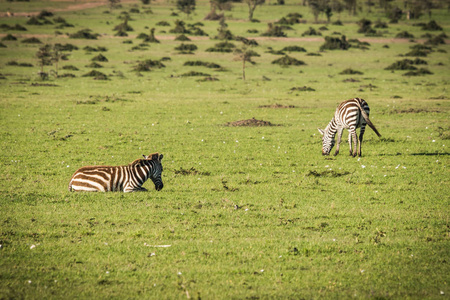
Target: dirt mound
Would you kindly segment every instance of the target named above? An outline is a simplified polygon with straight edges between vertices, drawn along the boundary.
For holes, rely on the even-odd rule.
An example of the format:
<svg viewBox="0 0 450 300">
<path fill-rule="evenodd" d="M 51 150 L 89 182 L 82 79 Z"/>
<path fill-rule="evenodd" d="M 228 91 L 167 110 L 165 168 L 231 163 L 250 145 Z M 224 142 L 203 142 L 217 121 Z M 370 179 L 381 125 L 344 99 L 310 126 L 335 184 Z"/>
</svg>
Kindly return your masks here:
<svg viewBox="0 0 450 300">
<path fill-rule="evenodd" d="M 296 108 L 296 106 L 292 105 L 285 105 L 277 104 L 274 104 L 270 105 L 261 105 L 257 107 L 260 108 L 266 108 L 277 109 L 292 108 Z"/>
<path fill-rule="evenodd" d="M 256 120 L 255 118 L 251 118 L 253 119 L 241 120 L 233 122 L 226 123 L 224 126 L 235 127 L 245 127 L 243 126 L 250 127 L 254 127 L 273 126 L 280 126 L 278 125 L 270 123 L 272 122 L 261 120 Z"/>
</svg>

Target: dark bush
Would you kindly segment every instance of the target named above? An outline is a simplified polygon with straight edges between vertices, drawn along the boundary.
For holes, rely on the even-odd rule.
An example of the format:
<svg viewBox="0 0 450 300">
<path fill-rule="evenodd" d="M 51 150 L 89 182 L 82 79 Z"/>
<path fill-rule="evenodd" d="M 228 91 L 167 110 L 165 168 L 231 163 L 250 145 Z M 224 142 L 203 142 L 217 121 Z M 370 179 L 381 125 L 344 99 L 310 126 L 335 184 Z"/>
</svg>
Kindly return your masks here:
<svg viewBox="0 0 450 300">
<path fill-rule="evenodd" d="M 366 35 L 372 35 L 376 34 L 376 32 L 371 26 L 372 22 L 369 20 L 363 18 L 356 23 L 360 26 L 360 29 L 356 32 L 360 33 L 364 33 Z"/>
<path fill-rule="evenodd" d="M 104 56 L 101 54 L 100 54 L 96 56 L 91 59 L 91 61 L 107 62 L 108 62 L 108 59 Z"/>
<path fill-rule="evenodd" d="M 91 33 L 91 30 L 89 29 L 84 29 L 69 35 L 69 38 L 80 39 L 97 39 L 98 35 L 99 36 L 101 35 L 96 33 Z"/>
<path fill-rule="evenodd" d="M 433 31 L 441 31 L 444 29 L 439 25 L 433 20 L 432 19 L 429 23 L 425 24 L 423 24 L 422 29 L 422 30 Z"/>
<path fill-rule="evenodd" d="M 206 52 L 223 52 L 228 53 L 233 51 L 233 48 L 235 48 L 235 46 L 233 43 L 227 42 L 223 42 L 215 44 L 215 46 L 207 49 Z"/>
<path fill-rule="evenodd" d="M 289 90 L 291 91 L 314 91 L 316 90 L 310 87 L 304 86 L 302 87 L 294 87 Z"/>
<path fill-rule="evenodd" d="M 447 35 L 443 33 L 439 35 L 431 38 L 426 41 L 425 44 L 429 45 L 433 45 L 436 46 L 442 44 L 446 44 L 445 39 L 447 36 Z"/>
<path fill-rule="evenodd" d="M 309 27 L 309 29 L 302 33 L 302 36 L 320 36 L 322 35 L 320 31 L 318 31 L 311 27 Z"/>
<path fill-rule="evenodd" d="M 94 77 L 94 79 L 101 80 L 106 80 L 108 79 L 107 75 L 106 75 L 101 72 L 94 70 L 93 70 L 86 74 L 82 76 L 85 77 Z"/>
<path fill-rule="evenodd" d="M 187 77 L 196 76 L 200 76 L 211 77 L 211 75 L 204 73 L 195 71 L 191 71 L 186 73 L 185 73 L 180 76 L 183 77 Z"/>
<path fill-rule="evenodd" d="M 76 46 L 71 44 L 65 44 L 65 45 L 57 43 L 56 45 L 55 43 L 55 48 L 56 48 L 60 51 L 70 51 L 76 50 L 80 49 Z"/>
<path fill-rule="evenodd" d="M 350 45 L 345 36 L 341 36 L 343 37 L 341 39 L 327 36 L 326 38 L 325 36 L 325 42 L 320 48 L 321 51 L 326 50 L 346 50 L 350 48 Z"/>
<path fill-rule="evenodd" d="M 67 66 L 63 66 L 62 69 L 67 70 L 71 70 L 76 71 L 80 70 L 78 68 L 72 65 L 65 65 Z"/>
<path fill-rule="evenodd" d="M 346 69 L 339 73 L 341 75 L 363 75 L 363 72 L 362 72 L 349 68 L 347 69 Z"/>
<path fill-rule="evenodd" d="M 307 65 L 302 61 L 298 60 L 289 56 L 286 55 L 282 57 L 273 61 L 272 60 L 272 64 L 278 64 L 282 66 L 289 66 L 293 65 L 296 66 L 303 65 Z"/>
<path fill-rule="evenodd" d="M 199 61 L 188 61 L 183 64 L 185 66 L 203 66 L 209 68 L 213 68 L 218 69 L 223 68 L 219 65 L 214 63 Z"/>
<path fill-rule="evenodd" d="M 414 35 L 407 32 L 407 31 L 403 31 L 399 33 L 394 37 L 399 38 L 414 38 Z"/>
<path fill-rule="evenodd" d="M 175 38 L 175 41 L 190 41 L 192 40 L 183 34 L 180 35 Z"/>
<path fill-rule="evenodd" d="M 44 24 L 40 21 L 39 20 L 37 17 L 34 16 L 30 18 L 26 23 L 28 25 L 37 25 L 39 26 Z"/>
<path fill-rule="evenodd" d="M 404 56 L 409 56 L 422 57 L 426 57 L 428 55 L 429 51 L 426 51 L 417 49 L 413 49 L 413 50 L 405 54 Z"/>
<path fill-rule="evenodd" d="M 265 33 L 261 34 L 261 36 L 274 37 L 286 37 L 287 35 L 283 32 L 282 27 L 278 26 L 273 26 L 273 24 L 269 22 L 267 31 Z"/>
<path fill-rule="evenodd" d="M 155 24 L 158 26 L 169 26 L 171 25 L 167 22 L 165 21 L 161 21 Z"/>
<path fill-rule="evenodd" d="M 281 51 L 292 52 L 307 52 L 305 48 L 298 46 L 286 46 L 288 47 L 284 47 Z"/>
<path fill-rule="evenodd" d="M 198 49 L 198 47 L 194 44 L 186 44 L 182 43 L 180 46 L 176 47 L 175 46 L 175 50 L 177 50 L 181 52 L 182 53 L 194 53 L 192 52 Z"/>
<path fill-rule="evenodd" d="M 34 37 L 30 37 L 32 38 L 28 38 L 21 41 L 22 43 L 33 44 L 42 44 L 42 42 L 38 39 Z"/>
<path fill-rule="evenodd" d="M 160 62 L 162 61 L 156 60 L 152 60 L 150 59 L 148 60 L 138 62 L 138 65 L 134 67 L 134 70 L 138 72 L 152 71 L 150 70 L 153 68 L 159 68 L 157 69 L 163 68 L 166 66 Z"/>
<path fill-rule="evenodd" d="M 434 74 L 427 69 L 425 68 L 420 68 L 419 70 L 415 71 L 410 71 L 402 75 L 405 76 L 421 76 L 430 74 Z"/>
<path fill-rule="evenodd" d="M 16 37 L 10 34 L 7 34 L 6 36 L 2 38 L 2 41 L 16 41 L 17 39 Z"/>
<path fill-rule="evenodd" d="M 103 67 L 102 65 L 95 62 L 90 63 L 92 64 L 86 65 L 86 67 L 91 68 L 103 68 Z"/>
</svg>

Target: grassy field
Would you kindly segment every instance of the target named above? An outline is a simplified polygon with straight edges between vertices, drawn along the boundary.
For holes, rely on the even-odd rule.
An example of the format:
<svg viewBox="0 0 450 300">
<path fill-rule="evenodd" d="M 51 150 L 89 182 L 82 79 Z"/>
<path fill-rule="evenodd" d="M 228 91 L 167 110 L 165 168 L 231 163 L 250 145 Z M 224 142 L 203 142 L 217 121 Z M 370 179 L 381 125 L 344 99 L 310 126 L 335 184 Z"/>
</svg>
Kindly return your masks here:
<svg viewBox="0 0 450 300">
<path fill-rule="evenodd" d="M 254 17 L 260 22 L 248 22 L 246 4 L 237 4 L 225 13 L 227 28 L 234 35 L 254 39 L 260 45 L 250 48 L 258 54 L 246 68 L 246 81 L 242 80 L 242 63 L 235 54 L 205 51 L 223 41 L 215 39 L 220 23 L 202 20 L 209 11 L 209 1 L 199 1 L 191 19 L 177 12 L 175 2 L 158 1 L 146 6 L 137 1 L 126 1 L 111 11 L 106 5 L 77 9 L 85 1 L 0 2 L 0 11 L 16 13 L 11 17 L 1 17 L 0 84 L 1 185 L 0 190 L 0 299 L 122 298 L 167 299 L 368 299 L 444 299 L 450 294 L 449 154 L 450 122 L 449 82 L 450 44 L 431 45 L 424 57 L 405 56 L 414 45 L 425 45 L 430 35 L 450 34 L 450 12 L 445 8 L 432 10 L 432 16 L 390 24 L 383 10 L 375 6 L 369 14 L 365 8 L 356 16 L 340 13 L 341 25 L 326 24 L 324 15 L 316 25 L 310 9 L 290 0 L 283 5 L 266 4 L 256 9 Z M 66 189 L 73 171 L 84 165 L 122 165 L 156 151 L 164 154 L 164 190 L 156 193 L 150 180 L 145 185 L 149 193 L 71 193 Z M 330 121 L 338 103 L 354 97 L 362 97 L 370 104 L 372 121 L 383 136 L 380 140 L 368 127 L 360 158 L 349 157 L 345 140 L 339 156 L 322 157 L 320 132 Z M 37 53 L 44 44 L 75 45 L 79 50 L 67 51 L 68 59 L 59 62 L 58 78 L 50 73 L 56 66 L 43 66 L 50 78 L 42 81 Z M 270 24 L 293 12 L 301 13 L 305 22 L 292 25 L 285 38 L 261 37 Z M 367 49 L 321 50 L 325 36 L 342 37 L 368 42 Z M 408 70 L 385 70 L 396 61 L 420 58 L 427 63 L 415 67 L 428 69 L 432 74 L 404 77 Z M 209 35 L 201 37 L 186 34 L 192 41 L 175 41 L 176 34 L 170 32 L 177 20 L 196 25 Z M 307 52 L 284 52 L 306 64 L 298 66 L 282 66 L 271 63 L 284 55 L 272 53 L 289 46 L 302 46 Z M 368 37 L 358 31 L 361 18 L 386 22 L 389 28 L 378 29 L 381 36 Z M 28 25 L 27 13 L 56 9 L 48 25 Z M 129 13 L 131 30 L 126 37 L 117 37 L 113 28 L 123 22 L 124 11 Z M 274 126 L 228 126 L 233 122 L 253 119 L 269 122 Z M 83 28 L 99 34 L 97 39 L 68 38 Z M 137 71 L 140 61 L 161 61 L 164 67 Z M 136 37 L 141 33 L 149 34 L 152 27 L 160 43 L 147 43 Z M 426 31 L 415 25 L 435 20 L 444 30 Z M 185 55 L 174 49 L 182 44 L 195 44 L 199 49 Z M 219 64 L 218 68 L 184 65 L 191 60 Z M 306 29 L 322 27 L 322 36 L 302 36 Z M 91 67 L 92 59 L 100 54 L 108 59 L 98 68 Z M 104 73 L 106 80 L 82 76 L 94 70 Z M 74 27 L 56 28 L 58 16 Z M 403 40 L 394 37 L 405 30 L 415 37 Z M 30 36 L 39 39 L 43 44 L 23 43 Z M 363 74 L 339 74 L 348 68 Z M 26 27 L 26 32 L 10 28 L 17 24 Z M 205 73 L 201 76 L 185 76 L 192 71 Z M 4 39 L 10 33 L 16 41 Z M 170 26 L 156 25 L 165 20 Z M 232 41 L 237 48 L 243 43 Z"/>
</svg>

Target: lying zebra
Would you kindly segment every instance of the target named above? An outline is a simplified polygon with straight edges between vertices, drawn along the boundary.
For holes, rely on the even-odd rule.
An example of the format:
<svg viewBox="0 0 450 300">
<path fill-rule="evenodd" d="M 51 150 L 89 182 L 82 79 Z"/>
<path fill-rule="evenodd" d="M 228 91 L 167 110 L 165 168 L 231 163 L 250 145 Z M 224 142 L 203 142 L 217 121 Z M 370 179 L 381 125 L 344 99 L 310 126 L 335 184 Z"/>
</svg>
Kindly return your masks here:
<svg viewBox="0 0 450 300">
<path fill-rule="evenodd" d="M 128 165 L 122 166 L 86 166 L 79 169 L 73 174 L 68 187 L 69 191 L 99 191 L 103 192 L 112 191 L 121 191 L 125 192 L 148 191 L 142 186 L 149 177 L 155 185 L 155 190 L 160 191 L 163 187 L 161 176 L 163 169 L 161 162 L 163 155 L 158 153 L 154 153 L 147 156 L 143 155 L 145 159 L 137 159 Z"/>
</svg>

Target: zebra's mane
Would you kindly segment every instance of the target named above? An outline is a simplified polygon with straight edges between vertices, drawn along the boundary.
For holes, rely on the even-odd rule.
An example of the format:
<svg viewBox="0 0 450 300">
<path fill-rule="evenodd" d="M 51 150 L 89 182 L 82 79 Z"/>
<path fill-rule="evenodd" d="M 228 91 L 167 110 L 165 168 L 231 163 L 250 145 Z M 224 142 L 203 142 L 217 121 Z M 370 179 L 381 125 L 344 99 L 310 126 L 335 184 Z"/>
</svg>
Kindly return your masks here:
<svg viewBox="0 0 450 300">
<path fill-rule="evenodd" d="M 143 161 L 145 161 L 158 160 L 160 156 L 158 152 L 154 153 L 153 153 L 147 156 L 149 157 L 146 159 L 137 159 L 133 161 L 133 162 L 128 165 L 133 166 L 140 164 Z"/>
</svg>

